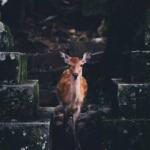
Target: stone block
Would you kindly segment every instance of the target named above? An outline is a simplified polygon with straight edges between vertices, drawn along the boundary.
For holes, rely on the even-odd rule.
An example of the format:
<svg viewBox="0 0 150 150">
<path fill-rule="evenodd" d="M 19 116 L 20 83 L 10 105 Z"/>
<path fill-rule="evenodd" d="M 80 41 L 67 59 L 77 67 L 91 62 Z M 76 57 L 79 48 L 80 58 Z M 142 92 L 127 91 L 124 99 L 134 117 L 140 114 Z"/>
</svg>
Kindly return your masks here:
<svg viewBox="0 0 150 150">
<path fill-rule="evenodd" d="M 50 141 L 50 145 L 48 150 L 52 150 L 53 146 L 53 135 L 54 131 L 53 133 L 54 125 L 53 124 L 54 118 L 53 120 L 54 114 L 54 107 L 39 107 L 38 115 L 38 119 L 37 120 L 41 122 L 50 122 L 50 137 L 49 135 L 50 140 L 48 141 Z"/>
<path fill-rule="evenodd" d="M 116 82 L 116 83 L 118 90 L 117 97 L 118 95 L 119 111 L 119 115 L 120 117 L 129 118 L 146 118 L 150 117 L 150 83 L 138 84 L 129 84 L 121 82 Z"/>
<path fill-rule="evenodd" d="M 27 61 L 26 54 L 22 53 L 14 52 L 0 52 L 0 82 L 3 83 L 19 83 L 27 78 Z"/>
<path fill-rule="evenodd" d="M 50 147 L 50 126 L 51 122 L 49 121 L 47 122 L 21 122 L 23 123 L 17 122 L 14 123 L 10 122 L 4 123 L 0 123 L 0 149 L 3 150 L 42 150 L 51 150 Z"/>
<path fill-rule="evenodd" d="M 36 80 L 32 80 L 21 84 L 13 85 L 2 85 L 0 88 L 0 120 L 3 121 L 10 121 L 13 119 L 17 120 L 18 121 L 25 121 L 33 120 L 35 116 L 36 118 L 38 108 L 39 90 L 38 81 Z"/>
<path fill-rule="evenodd" d="M 103 120 L 102 123 L 102 128 L 103 136 L 102 134 L 103 140 L 102 138 L 103 144 L 103 149 L 112 150 L 146 150 L 150 149 L 150 141 L 149 143 L 150 135 L 150 120 L 143 119 L 139 120 L 138 119 L 134 120 L 133 119 L 131 120 L 111 119 L 113 120 Z"/>
<path fill-rule="evenodd" d="M 10 30 L 9 27 L 0 21 L 0 51 L 13 51 L 14 47 L 13 49 L 13 37 L 11 33 L 10 34 Z"/>
<path fill-rule="evenodd" d="M 124 81 L 129 82 L 146 82 L 150 81 L 150 51 L 131 51 L 133 52 L 128 52 L 124 53 L 123 60 L 124 58 L 123 63 L 123 72 L 124 78 L 123 76 Z"/>
</svg>

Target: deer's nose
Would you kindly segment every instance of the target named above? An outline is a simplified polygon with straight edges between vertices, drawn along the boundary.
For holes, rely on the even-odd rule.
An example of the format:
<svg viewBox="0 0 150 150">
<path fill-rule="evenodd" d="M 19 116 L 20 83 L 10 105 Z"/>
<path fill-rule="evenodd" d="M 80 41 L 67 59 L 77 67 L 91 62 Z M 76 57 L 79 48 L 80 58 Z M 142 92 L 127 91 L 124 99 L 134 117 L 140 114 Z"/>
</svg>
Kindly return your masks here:
<svg viewBox="0 0 150 150">
<path fill-rule="evenodd" d="M 78 73 L 73 73 L 73 77 L 75 81 L 76 80 L 78 76 Z"/>
</svg>

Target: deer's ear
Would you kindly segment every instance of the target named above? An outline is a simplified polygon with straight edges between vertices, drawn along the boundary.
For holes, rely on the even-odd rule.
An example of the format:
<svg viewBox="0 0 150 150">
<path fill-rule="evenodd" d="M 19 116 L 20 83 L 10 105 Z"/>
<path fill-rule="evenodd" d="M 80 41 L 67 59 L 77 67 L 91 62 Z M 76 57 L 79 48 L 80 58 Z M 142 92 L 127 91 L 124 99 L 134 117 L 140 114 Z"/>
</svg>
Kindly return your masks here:
<svg viewBox="0 0 150 150">
<path fill-rule="evenodd" d="M 91 52 L 85 52 L 82 59 L 83 63 L 87 63 L 87 61 L 91 58 L 92 54 Z"/>
<path fill-rule="evenodd" d="M 68 63 L 68 61 L 70 57 L 70 56 L 62 52 L 60 52 L 61 57 L 64 59 L 64 62 Z"/>
</svg>

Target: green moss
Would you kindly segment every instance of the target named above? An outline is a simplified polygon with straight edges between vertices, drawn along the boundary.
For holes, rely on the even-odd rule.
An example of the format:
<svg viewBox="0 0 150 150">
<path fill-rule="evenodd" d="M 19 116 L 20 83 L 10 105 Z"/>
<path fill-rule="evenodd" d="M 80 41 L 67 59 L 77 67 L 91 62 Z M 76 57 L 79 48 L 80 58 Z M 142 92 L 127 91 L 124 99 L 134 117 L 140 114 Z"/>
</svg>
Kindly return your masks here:
<svg viewBox="0 0 150 150">
<path fill-rule="evenodd" d="M 22 55 L 21 53 L 21 80 L 26 80 L 27 78 L 27 56 L 24 52 Z"/>
<path fill-rule="evenodd" d="M 39 107 L 39 84 L 37 80 L 36 86 L 34 88 L 34 105 L 33 103 L 34 109 L 33 107 L 34 111 L 33 109 L 34 113 L 34 116 L 37 116 L 37 114 Z"/>
<path fill-rule="evenodd" d="M 10 48 L 13 48 L 14 40 L 13 41 L 13 36 L 10 31 L 9 27 L 6 25 L 5 26 L 6 30 L 9 37 L 9 42 Z"/>
</svg>

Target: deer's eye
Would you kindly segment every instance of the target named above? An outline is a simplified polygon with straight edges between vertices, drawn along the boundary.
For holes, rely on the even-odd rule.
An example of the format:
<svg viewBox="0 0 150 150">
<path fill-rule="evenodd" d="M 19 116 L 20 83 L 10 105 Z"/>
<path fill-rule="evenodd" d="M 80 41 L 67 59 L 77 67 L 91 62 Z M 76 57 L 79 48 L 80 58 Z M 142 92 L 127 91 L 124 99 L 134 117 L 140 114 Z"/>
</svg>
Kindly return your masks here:
<svg viewBox="0 0 150 150">
<path fill-rule="evenodd" d="M 81 64 L 80 67 L 83 67 L 83 64 Z"/>
</svg>

